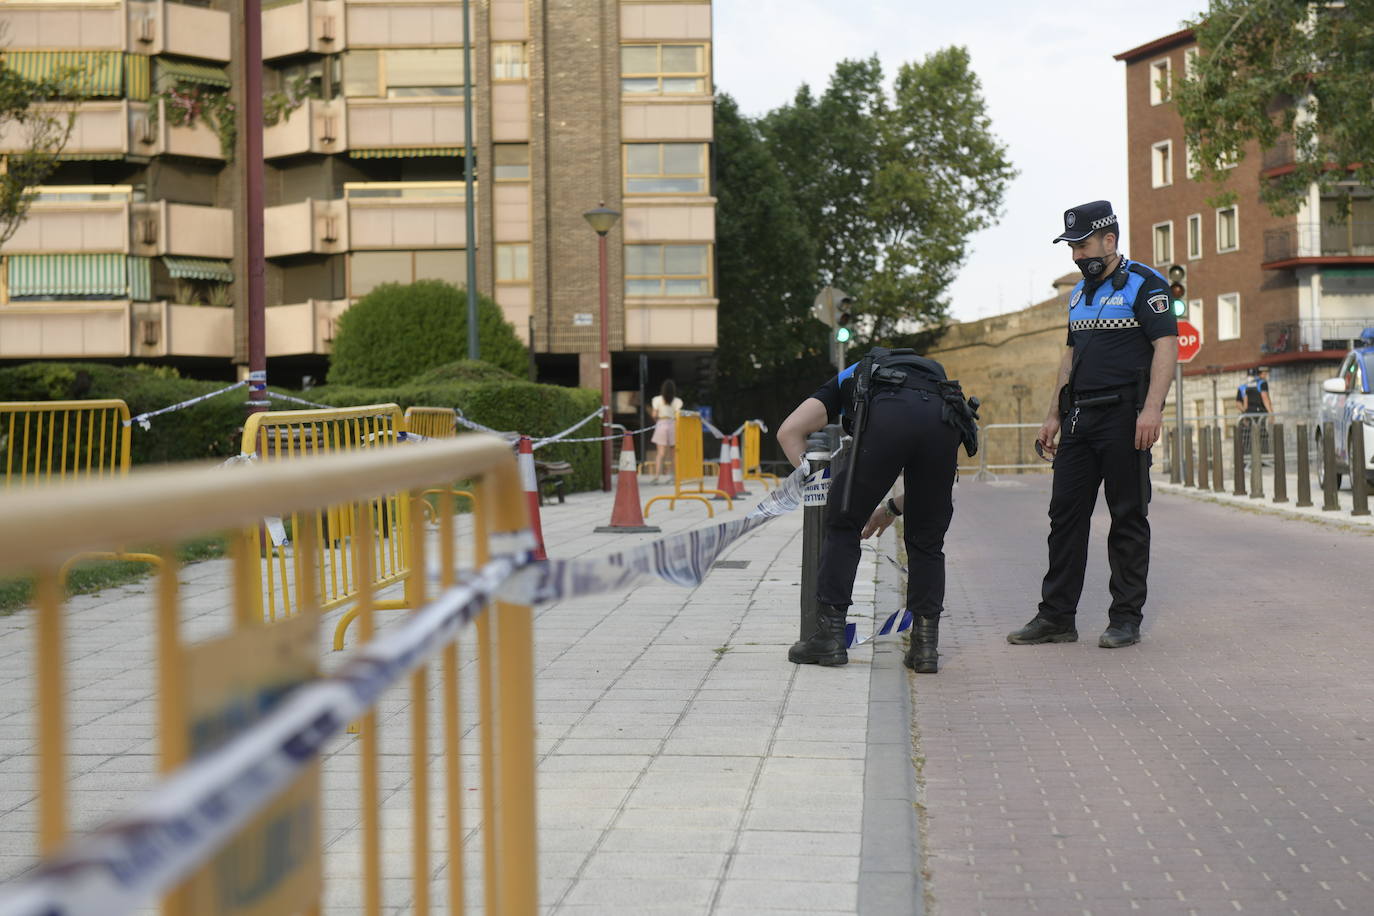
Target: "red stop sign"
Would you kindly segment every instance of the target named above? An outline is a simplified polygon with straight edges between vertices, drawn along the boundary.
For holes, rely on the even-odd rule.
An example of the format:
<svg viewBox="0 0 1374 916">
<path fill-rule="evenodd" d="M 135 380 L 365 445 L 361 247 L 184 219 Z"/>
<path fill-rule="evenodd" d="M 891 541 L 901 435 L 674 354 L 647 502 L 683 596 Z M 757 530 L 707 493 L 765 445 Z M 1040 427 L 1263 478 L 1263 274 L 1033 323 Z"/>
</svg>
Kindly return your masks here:
<svg viewBox="0 0 1374 916">
<path fill-rule="evenodd" d="M 1200 333 L 1191 323 L 1185 320 L 1177 321 L 1179 348 L 1178 361 L 1187 363 L 1192 360 L 1198 353 L 1202 343 Z"/>
</svg>

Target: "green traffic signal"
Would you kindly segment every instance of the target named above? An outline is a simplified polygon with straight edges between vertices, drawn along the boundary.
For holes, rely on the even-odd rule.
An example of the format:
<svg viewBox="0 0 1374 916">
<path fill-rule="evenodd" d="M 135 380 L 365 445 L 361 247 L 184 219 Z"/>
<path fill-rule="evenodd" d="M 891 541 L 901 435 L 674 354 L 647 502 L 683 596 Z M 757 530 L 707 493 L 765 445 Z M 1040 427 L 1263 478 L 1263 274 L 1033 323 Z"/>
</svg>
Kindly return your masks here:
<svg viewBox="0 0 1374 916">
<path fill-rule="evenodd" d="M 835 331 L 834 337 L 837 342 L 844 343 L 849 342 L 852 337 L 852 333 L 850 329 L 846 327 L 838 327 Z"/>
<path fill-rule="evenodd" d="M 1172 311 L 1175 317 L 1180 318 L 1184 317 L 1187 313 L 1187 305 L 1184 300 L 1176 298 L 1172 300 Z"/>
</svg>

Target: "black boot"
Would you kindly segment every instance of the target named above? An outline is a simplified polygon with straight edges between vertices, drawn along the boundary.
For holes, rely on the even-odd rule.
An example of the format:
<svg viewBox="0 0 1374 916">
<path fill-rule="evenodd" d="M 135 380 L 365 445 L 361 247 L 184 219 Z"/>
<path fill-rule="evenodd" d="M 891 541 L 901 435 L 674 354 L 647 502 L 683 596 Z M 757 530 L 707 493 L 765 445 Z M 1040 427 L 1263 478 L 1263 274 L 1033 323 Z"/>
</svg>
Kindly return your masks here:
<svg viewBox="0 0 1374 916">
<path fill-rule="evenodd" d="M 839 666 L 847 664 L 846 629 L 845 622 L 847 608 L 823 604 L 819 604 L 817 618 L 818 628 L 808 639 L 795 643 L 788 651 L 789 661 L 798 664 L 818 664 L 824 666 Z"/>
<path fill-rule="evenodd" d="M 910 646 L 904 658 L 904 665 L 917 673 L 936 673 L 938 669 L 938 635 L 939 617 L 920 616 L 914 619 L 910 637 Z"/>
</svg>

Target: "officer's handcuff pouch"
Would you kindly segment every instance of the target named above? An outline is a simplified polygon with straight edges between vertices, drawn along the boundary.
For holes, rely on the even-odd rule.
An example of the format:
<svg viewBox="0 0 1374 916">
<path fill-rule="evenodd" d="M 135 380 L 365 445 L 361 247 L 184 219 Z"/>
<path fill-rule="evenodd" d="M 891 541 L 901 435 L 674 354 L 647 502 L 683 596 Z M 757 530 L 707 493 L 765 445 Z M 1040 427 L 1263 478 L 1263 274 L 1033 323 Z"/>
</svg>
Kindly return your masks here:
<svg viewBox="0 0 1374 916">
<path fill-rule="evenodd" d="M 962 443 L 968 456 L 972 457 L 976 455 L 978 448 L 978 412 L 981 402 L 977 397 L 965 398 L 957 380 L 942 380 L 937 382 L 943 402 L 942 409 L 942 420 L 959 432 Z"/>
</svg>

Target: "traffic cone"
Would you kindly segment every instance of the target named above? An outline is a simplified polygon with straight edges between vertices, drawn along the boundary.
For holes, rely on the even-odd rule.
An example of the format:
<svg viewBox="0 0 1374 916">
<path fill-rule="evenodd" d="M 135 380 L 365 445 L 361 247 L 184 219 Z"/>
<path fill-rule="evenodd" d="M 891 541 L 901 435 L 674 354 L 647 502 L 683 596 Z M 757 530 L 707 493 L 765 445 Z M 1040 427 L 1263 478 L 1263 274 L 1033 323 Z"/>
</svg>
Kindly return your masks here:
<svg viewBox="0 0 1374 916">
<path fill-rule="evenodd" d="M 720 458 L 718 462 L 719 471 L 716 489 L 733 499 L 736 494 L 736 487 L 733 481 L 733 476 L 731 460 L 731 453 L 728 436 L 721 438 L 721 445 Z M 711 498 L 718 501 L 725 499 L 718 495 Z"/>
<path fill-rule="evenodd" d="M 547 560 L 540 518 L 540 503 L 537 478 L 530 437 L 522 435 L 519 440 L 518 449 L 518 464 L 527 499 L 531 531 L 534 535 L 535 543 L 534 560 Z"/>
<path fill-rule="evenodd" d="M 621 455 L 619 460 L 614 505 L 609 525 L 595 528 L 594 533 L 650 533 L 662 531 L 658 526 L 646 526 L 641 509 L 637 480 L 637 465 L 632 436 L 627 433 L 623 438 Z"/>
<path fill-rule="evenodd" d="M 731 461 L 732 477 L 735 497 L 750 496 L 750 492 L 745 489 L 738 435 L 730 437 Z"/>
</svg>

